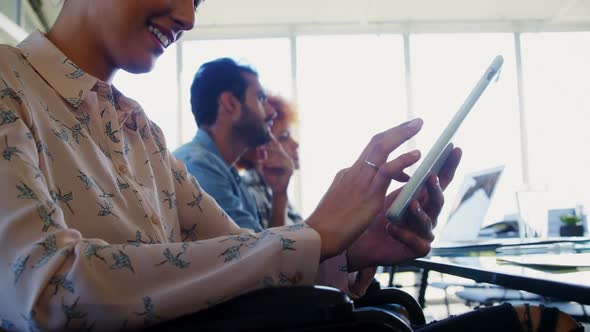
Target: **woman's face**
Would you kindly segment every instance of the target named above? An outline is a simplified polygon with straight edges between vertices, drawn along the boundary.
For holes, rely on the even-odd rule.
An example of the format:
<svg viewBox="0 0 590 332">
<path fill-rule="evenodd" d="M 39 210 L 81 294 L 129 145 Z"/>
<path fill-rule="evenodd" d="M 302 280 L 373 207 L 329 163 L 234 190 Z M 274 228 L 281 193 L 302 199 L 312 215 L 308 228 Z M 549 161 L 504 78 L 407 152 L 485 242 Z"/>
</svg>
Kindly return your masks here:
<svg viewBox="0 0 590 332">
<path fill-rule="evenodd" d="M 286 152 L 290 156 L 294 163 L 295 169 L 299 169 L 299 162 L 298 149 L 299 145 L 297 141 L 291 136 L 291 133 L 288 122 L 284 120 L 281 121 L 275 120 L 271 129 L 273 134 Z"/>
<path fill-rule="evenodd" d="M 120 68 L 133 73 L 141 73 L 151 70 L 155 61 L 164 51 L 168 47 L 180 38 L 183 32 L 193 28 L 195 21 L 195 10 L 201 0 L 85 0 L 90 2 L 87 18 L 93 22 L 87 22 L 95 27 L 94 32 L 99 43 L 99 49 L 102 48 L 108 61 L 113 68 Z"/>
</svg>

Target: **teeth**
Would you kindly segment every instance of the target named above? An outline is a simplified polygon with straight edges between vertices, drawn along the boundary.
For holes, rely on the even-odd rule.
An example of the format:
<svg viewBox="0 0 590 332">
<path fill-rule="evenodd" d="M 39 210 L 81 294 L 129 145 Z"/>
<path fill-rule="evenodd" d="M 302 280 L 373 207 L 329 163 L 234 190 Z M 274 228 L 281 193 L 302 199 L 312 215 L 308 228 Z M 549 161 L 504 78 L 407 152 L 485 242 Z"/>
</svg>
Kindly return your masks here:
<svg viewBox="0 0 590 332">
<path fill-rule="evenodd" d="M 148 28 L 150 32 L 155 35 L 164 47 L 168 47 L 170 43 L 170 42 L 165 34 L 160 31 L 160 30 L 153 26 L 149 25 Z"/>
</svg>

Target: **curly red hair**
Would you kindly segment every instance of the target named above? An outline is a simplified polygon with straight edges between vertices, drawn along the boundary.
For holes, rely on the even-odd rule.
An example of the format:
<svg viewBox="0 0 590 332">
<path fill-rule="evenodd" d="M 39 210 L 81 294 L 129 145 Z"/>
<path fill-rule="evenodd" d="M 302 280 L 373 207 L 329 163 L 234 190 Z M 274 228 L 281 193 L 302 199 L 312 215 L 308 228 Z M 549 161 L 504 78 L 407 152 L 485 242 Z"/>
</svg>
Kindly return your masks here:
<svg viewBox="0 0 590 332">
<path fill-rule="evenodd" d="M 279 95 L 270 94 L 267 101 L 275 110 L 277 115 L 274 121 L 277 122 L 287 122 L 288 125 L 292 125 L 297 122 L 297 113 L 296 108 L 294 104 L 283 97 Z"/>
</svg>

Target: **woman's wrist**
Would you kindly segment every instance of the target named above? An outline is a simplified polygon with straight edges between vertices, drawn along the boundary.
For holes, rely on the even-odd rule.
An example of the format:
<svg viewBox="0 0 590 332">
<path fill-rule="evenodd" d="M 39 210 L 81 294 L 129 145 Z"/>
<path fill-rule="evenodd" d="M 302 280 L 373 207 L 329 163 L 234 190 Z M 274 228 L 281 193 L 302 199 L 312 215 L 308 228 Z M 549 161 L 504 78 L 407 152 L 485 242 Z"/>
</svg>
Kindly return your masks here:
<svg viewBox="0 0 590 332">
<path fill-rule="evenodd" d="M 331 248 L 330 240 L 328 235 L 329 233 L 325 226 L 325 223 L 322 223 L 318 217 L 313 214 L 304 222 L 313 229 L 319 234 L 321 243 L 320 250 L 320 262 L 324 262 L 323 261 L 337 255 Z"/>
<path fill-rule="evenodd" d="M 366 247 L 369 245 L 369 241 L 360 241 L 364 234 L 363 234 L 347 249 L 346 254 L 348 270 L 350 272 L 360 271 L 362 269 L 373 265 L 368 262 L 365 256 L 364 259 L 361 255 L 366 252 L 371 252 L 372 248 Z"/>
</svg>

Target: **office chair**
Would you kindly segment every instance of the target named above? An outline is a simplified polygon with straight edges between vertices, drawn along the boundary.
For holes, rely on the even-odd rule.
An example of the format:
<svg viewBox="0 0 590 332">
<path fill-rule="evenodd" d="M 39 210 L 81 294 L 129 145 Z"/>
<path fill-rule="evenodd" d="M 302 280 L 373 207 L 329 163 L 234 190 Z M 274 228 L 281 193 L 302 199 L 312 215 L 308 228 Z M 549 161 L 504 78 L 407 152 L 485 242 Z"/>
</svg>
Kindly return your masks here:
<svg viewBox="0 0 590 332">
<path fill-rule="evenodd" d="M 385 310 L 403 315 L 408 320 L 411 325 L 422 325 L 426 323 L 424 314 L 422 308 L 414 297 L 400 289 L 391 287 L 382 288 L 377 280 L 374 279 L 368 288 L 364 296 L 354 301 L 355 308 L 370 307 L 374 307 L 381 308 Z"/>
<path fill-rule="evenodd" d="M 407 320 L 379 306 L 388 298 L 392 301 L 399 299 L 411 307 L 408 311 L 412 312 L 415 308 L 408 294 L 402 295 L 396 290 L 372 290 L 358 305 L 342 292 L 334 288 L 319 286 L 270 288 L 258 290 L 238 297 L 203 311 L 150 327 L 144 331 L 233 331 L 237 332 L 256 331 L 295 331 L 299 332 L 357 330 L 409 332 L 413 330 Z M 420 314 L 412 313 L 411 316 L 420 320 Z"/>
</svg>

